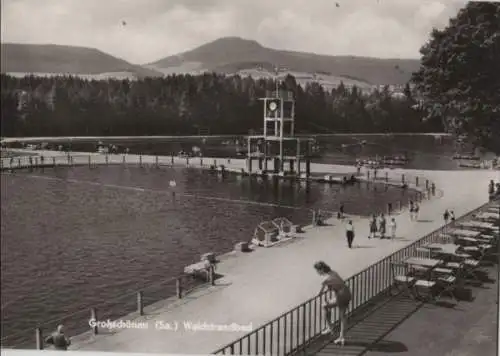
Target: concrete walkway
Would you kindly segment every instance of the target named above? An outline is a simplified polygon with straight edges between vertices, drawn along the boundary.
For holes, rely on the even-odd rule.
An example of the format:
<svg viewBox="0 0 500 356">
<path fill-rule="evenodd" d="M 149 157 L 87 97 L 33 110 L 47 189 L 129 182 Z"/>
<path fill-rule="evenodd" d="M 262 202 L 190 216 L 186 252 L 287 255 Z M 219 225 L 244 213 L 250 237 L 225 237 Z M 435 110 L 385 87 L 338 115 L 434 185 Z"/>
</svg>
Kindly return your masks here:
<svg viewBox="0 0 500 356">
<path fill-rule="evenodd" d="M 83 335 L 73 339 L 72 350 L 91 350 L 106 351 L 208 354 L 242 336 L 248 332 L 188 331 L 183 326 L 184 322 L 204 322 L 218 324 L 252 325 L 254 329 L 312 297 L 319 291 L 321 279 L 312 268 L 315 261 L 323 259 L 347 279 L 363 269 L 430 232 L 442 225 L 442 214 L 445 209 L 453 209 L 457 217 L 486 202 L 488 198 L 487 185 L 490 179 L 499 180 L 498 171 L 412 171 L 408 174 L 424 176 L 435 182 L 437 187 L 445 191 L 442 198 L 422 202 L 419 222 L 411 222 L 406 211 L 397 217 L 398 236 L 396 240 L 368 240 L 368 220 L 359 218 L 353 218 L 356 231 L 355 249 L 349 250 L 346 246 L 343 223 L 336 220 L 329 221 L 330 226 L 310 228 L 292 243 L 267 249 L 261 248 L 246 254 L 228 254 L 218 266 L 217 272 L 225 276 L 213 287 L 207 287 L 139 319 L 148 322 L 149 329 L 123 329 L 113 334 L 90 337 Z M 313 164 L 310 169 L 315 172 L 353 172 L 353 167 Z M 155 330 L 155 324 L 159 321 L 179 325 L 177 330 Z M 244 160 L 231 160 L 231 167 L 240 168 Z M 391 175 L 397 176 L 408 171 L 396 169 L 391 171 Z M 156 159 L 150 156 L 143 158 L 143 162 Z"/>
</svg>

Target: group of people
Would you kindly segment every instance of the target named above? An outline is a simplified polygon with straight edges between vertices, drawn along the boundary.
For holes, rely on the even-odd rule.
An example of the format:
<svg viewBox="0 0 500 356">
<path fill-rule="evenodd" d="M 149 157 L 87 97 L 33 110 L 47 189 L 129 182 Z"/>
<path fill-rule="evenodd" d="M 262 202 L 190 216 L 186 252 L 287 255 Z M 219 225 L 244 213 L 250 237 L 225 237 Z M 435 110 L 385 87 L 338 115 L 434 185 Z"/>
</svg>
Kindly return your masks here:
<svg viewBox="0 0 500 356">
<path fill-rule="evenodd" d="M 377 237 L 377 234 L 380 239 L 390 238 L 394 239 L 396 236 L 396 230 L 397 226 L 395 218 L 391 217 L 389 222 L 387 222 L 385 215 L 381 214 L 378 216 L 374 214 L 369 222 L 369 239 Z M 355 235 L 355 232 L 352 220 L 349 220 L 346 225 L 346 235 L 348 247 L 352 249 Z M 391 235 L 387 235 L 387 231 L 388 229 Z"/>
<path fill-rule="evenodd" d="M 392 217 L 388 224 L 384 214 L 383 213 L 378 216 L 374 214 L 369 222 L 369 230 L 370 232 L 368 237 L 369 239 L 377 237 L 377 233 L 380 239 L 384 239 L 388 237 L 395 238 L 397 225 L 394 217 Z M 390 236 L 386 236 L 388 229 L 390 232 Z"/>
</svg>

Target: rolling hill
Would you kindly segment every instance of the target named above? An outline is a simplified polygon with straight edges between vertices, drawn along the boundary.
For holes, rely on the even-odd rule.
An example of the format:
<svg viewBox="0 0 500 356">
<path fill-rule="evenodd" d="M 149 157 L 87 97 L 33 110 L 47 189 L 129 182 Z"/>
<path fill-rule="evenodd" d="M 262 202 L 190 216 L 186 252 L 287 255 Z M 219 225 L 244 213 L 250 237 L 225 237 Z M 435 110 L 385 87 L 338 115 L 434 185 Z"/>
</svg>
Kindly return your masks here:
<svg viewBox="0 0 500 356">
<path fill-rule="evenodd" d="M 385 59 L 349 56 L 331 56 L 266 48 L 255 41 L 234 37 L 224 37 L 191 50 L 177 55 L 167 57 L 144 66 L 166 74 L 179 73 L 187 73 L 196 74 L 208 71 L 213 71 L 226 74 L 239 74 L 257 76 L 270 76 L 274 64 L 285 68 L 292 74 L 301 77 L 306 81 L 316 80 L 324 84 L 337 83 L 341 80 L 352 84 L 369 86 L 378 85 L 403 85 L 410 79 L 411 73 L 419 69 L 419 60 L 413 59 Z"/>
<path fill-rule="evenodd" d="M 43 45 L 5 43 L 1 45 L 1 72 L 19 76 L 30 74 L 42 75 L 69 74 L 98 79 L 115 78 L 140 78 L 148 76 L 163 76 L 160 72 L 137 65 L 134 65 L 93 48 L 57 45 Z"/>
<path fill-rule="evenodd" d="M 173 74 L 200 74 L 204 72 L 215 72 L 228 75 L 237 74 L 244 76 L 250 75 L 255 78 L 268 78 L 273 76 L 273 66 L 277 65 L 287 69 L 279 76 L 294 75 L 300 85 L 304 85 L 309 82 L 318 82 L 328 90 L 338 85 L 341 81 L 348 86 L 355 85 L 364 90 L 369 90 L 378 85 L 403 85 L 410 79 L 411 73 L 418 69 L 420 61 L 409 59 L 384 59 L 349 56 L 331 56 L 266 48 L 255 41 L 234 37 L 225 37 L 180 54 L 167 57 L 145 65 L 135 65 L 96 49 L 76 46 L 22 44 L 7 43 L 1 44 L 1 72 L 16 76 L 31 74 L 43 76 L 70 74 L 89 79 L 135 79 L 150 76 L 155 77 Z"/>
</svg>

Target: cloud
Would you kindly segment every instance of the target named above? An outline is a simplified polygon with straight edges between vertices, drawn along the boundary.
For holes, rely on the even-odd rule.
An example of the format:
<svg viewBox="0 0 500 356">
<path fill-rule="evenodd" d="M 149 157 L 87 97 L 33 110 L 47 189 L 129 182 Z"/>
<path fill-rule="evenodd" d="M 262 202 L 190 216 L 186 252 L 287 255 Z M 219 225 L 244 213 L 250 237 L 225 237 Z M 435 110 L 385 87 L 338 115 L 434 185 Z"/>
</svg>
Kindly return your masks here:
<svg viewBox="0 0 500 356">
<path fill-rule="evenodd" d="M 264 0 L 69 0 L 1 0 L 1 42 L 36 43 L 51 43 L 93 47 L 135 63 L 151 62 L 166 56 L 179 53 L 224 36 L 238 36 L 256 40 L 263 45 L 274 48 L 330 54 L 417 58 L 419 48 L 426 40 L 432 27 L 443 27 L 465 2 L 461 0 L 436 1 L 428 0 Z"/>
</svg>

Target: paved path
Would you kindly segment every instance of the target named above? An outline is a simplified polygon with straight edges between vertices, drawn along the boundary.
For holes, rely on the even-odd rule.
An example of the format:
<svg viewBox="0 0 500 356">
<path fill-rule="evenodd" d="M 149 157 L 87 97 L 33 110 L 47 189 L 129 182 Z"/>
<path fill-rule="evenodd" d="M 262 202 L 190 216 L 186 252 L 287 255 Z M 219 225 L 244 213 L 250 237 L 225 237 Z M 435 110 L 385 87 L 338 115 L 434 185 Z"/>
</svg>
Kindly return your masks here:
<svg viewBox="0 0 500 356">
<path fill-rule="evenodd" d="M 229 256 L 218 265 L 217 272 L 225 276 L 214 286 L 194 293 L 141 319 L 149 321 L 149 330 L 125 329 L 111 335 L 100 335 L 96 337 L 76 337 L 71 349 L 109 351 L 208 354 L 247 333 L 200 331 L 195 334 L 182 328 L 183 321 L 246 325 L 252 322 L 254 329 L 313 296 L 318 292 L 321 279 L 312 268 L 314 262 L 321 259 L 337 270 L 343 277 L 347 278 L 437 228 L 442 224 L 442 212 L 447 208 L 453 208 L 458 217 L 487 201 L 487 184 L 490 179 L 498 179 L 498 172 L 488 171 L 443 172 L 439 171 L 414 171 L 411 173 L 426 176 L 445 192 L 442 199 L 421 202 L 420 222 L 411 222 L 408 215 L 404 213 L 398 216 L 398 237 L 395 241 L 383 240 L 368 240 L 368 221 L 358 218 L 354 219 L 357 237 L 354 244 L 359 247 L 351 250 L 346 248 L 343 224 L 335 220 L 330 221 L 331 226 L 308 228 L 302 236 L 292 243 L 267 249 L 261 248 L 251 253 Z M 155 321 L 180 322 L 178 331 L 155 330 Z M 351 172 L 353 168 L 338 166 L 313 164 L 312 171 L 336 172 L 340 169 Z M 244 164 L 244 160 L 231 160 L 232 168 Z M 402 174 L 405 170 L 391 170 L 393 175 Z M 144 162 L 155 157 L 143 158 Z"/>
</svg>

